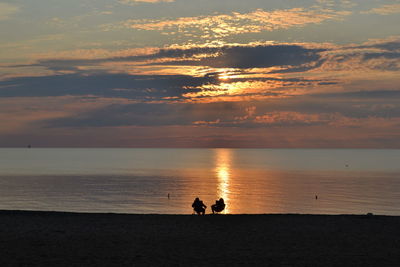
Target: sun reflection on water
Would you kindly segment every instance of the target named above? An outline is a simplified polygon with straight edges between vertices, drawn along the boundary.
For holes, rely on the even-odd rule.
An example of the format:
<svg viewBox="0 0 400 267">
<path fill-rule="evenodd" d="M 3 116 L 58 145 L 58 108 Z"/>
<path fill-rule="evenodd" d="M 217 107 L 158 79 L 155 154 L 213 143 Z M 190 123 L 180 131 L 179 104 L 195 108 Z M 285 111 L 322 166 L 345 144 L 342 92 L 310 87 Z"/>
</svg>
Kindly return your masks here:
<svg viewBox="0 0 400 267">
<path fill-rule="evenodd" d="M 216 163 L 215 172 L 218 179 L 218 184 L 217 193 L 219 197 L 224 199 L 226 204 L 225 211 L 224 209 L 223 213 L 229 213 L 230 191 L 229 186 L 230 188 L 230 179 L 232 170 L 231 169 L 232 151 L 228 149 L 216 149 L 215 151 Z"/>
</svg>

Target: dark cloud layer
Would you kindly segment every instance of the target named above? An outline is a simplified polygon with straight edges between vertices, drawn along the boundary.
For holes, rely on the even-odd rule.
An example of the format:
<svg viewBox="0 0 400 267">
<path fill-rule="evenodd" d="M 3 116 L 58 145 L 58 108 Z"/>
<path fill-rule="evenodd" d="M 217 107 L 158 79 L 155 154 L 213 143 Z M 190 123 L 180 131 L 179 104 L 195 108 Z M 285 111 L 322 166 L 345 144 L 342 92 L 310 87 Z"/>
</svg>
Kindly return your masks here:
<svg viewBox="0 0 400 267">
<path fill-rule="evenodd" d="M 368 53 L 364 55 L 364 60 L 368 60 L 378 58 L 395 59 L 396 59 L 400 58 L 400 52 L 384 52 L 380 53 Z"/>
<path fill-rule="evenodd" d="M 354 119 L 367 119 L 371 117 L 388 118 L 395 118 L 400 117 L 400 101 L 396 99 L 389 101 L 385 100 L 361 103 L 355 103 L 352 97 L 356 97 L 359 92 L 354 92 L 349 99 L 332 102 L 329 96 L 312 96 L 289 99 L 278 99 L 267 101 L 239 102 L 191 103 L 146 103 L 124 104 L 115 104 L 92 111 L 72 116 L 44 121 L 46 127 L 104 127 L 127 126 L 172 126 L 205 125 L 216 127 L 229 127 L 252 128 L 256 127 L 318 125 L 328 124 L 338 116 Z M 256 120 L 266 114 L 273 114 L 268 123 L 257 123 Z"/>
<path fill-rule="evenodd" d="M 19 65 L 13 67 L 22 67 L 31 66 L 44 67 L 51 70 L 58 71 L 75 71 L 83 72 L 77 67 L 82 66 L 89 66 L 96 65 L 108 62 L 134 62 L 151 61 L 143 65 L 182 65 L 205 66 L 217 68 L 239 68 L 243 69 L 250 68 L 263 68 L 275 66 L 288 66 L 299 67 L 305 64 L 316 62 L 320 62 L 321 57 L 319 53 L 327 50 L 323 49 L 308 48 L 298 45 L 264 45 L 252 46 L 247 46 L 200 47 L 190 48 L 185 49 L 181 48 L 177 49 L 170 48 L 166 49 L 162 49 L 155 53 L 147 55 L 130 56 L 122 57 L 114 57 L 103 59 L 59 59 L 41 60 L 34 64 L 30 65 Z M 159 59 L 170 59 L 161 63 L 152 61 Z M 194 59 L 193 57 L 203 55 L 201 59 Z"/>
<path fill-rule="evenodd" d="M 36 97 L 59 96 L 93 96 L 111 98 L 121 98 L 132 99 L 142 101 L 153 100 L 184 99 L 184 94 L 200 92 L 205 85 L 218 85 L 223 82 L 225 83 L 266 81 L 279 82 L 284 82 L 303 86 L 323 82 L 319 80 L 309 80 L 301 78 L 247 78 L 234 78 L 223 81 L 220 80 L 217 73 L 209 73 L 199 77 L 184 75 L 140 75 L 118 74 L 101 73 L 89 75 L 76 74 L 58 75 L 38 77 L 22 77 L 0 81 L 0 97 Z M 269 92 L 268 95 L 277 95 L 273 92 Z M 260 92 L 259 95 L 265 95 L 265 92 Z"/>
<path fill-rule="evenodd" d="M 195 77 L 180 75 L 143 75 L 113 74 L 91 75 L 87 76 L 75 74 L 69 75 L 60 75 L 40 77 L 29 77 L 17 78 L 0 82 L 0 97 L 18 97 L 22 96 L 27 97 L 59 96 L 74 95 L 80 96 L 89 95 L 104 97 L 118 97 L 132 99 L 159 99 L 165 97 L 181 97 L 184 92 L 198 92 L 197 87 L 207 83 L 215 83 L 215 77 Z M 183 88 L 189 85 L 193 87 L 184 89 Z"/>
<path fill-rule="evenodd" d="M 319 53 L 326 50 L 322 49 L 308 49 L 298 45 L 276 45 L 264 46 L 261 45 L 257 46 L 249 46 L 223 47 L 214 51 L 218 53 L 218 56 L 207 57 L 197 60 L 170 61 L 163 64 L 191 65 L 206 66 L 217 68 L 263 68 L 277 66 L 300 66 L 300 65 L 312 62 L 317 62 L 320 58 Z M 169 51 L 169 54 L 175 57 L 181 56 L 184 51 L 178 50 L 173 51 Z M 198 50 L 198 54 L 205 53 L 210 53 L 208 49 Z"/>
<path fill-rule="evenodd" d="M 130 125 L 143 126 L 187 125 L 192 124 L 192 122 L 199 120 L 210 120 L 215 119 L 215 116 L 219 116 L 223 114 L 233 118 L 235 110 L 238 111 L 237 105 L 233 103 L 201 104 L 190 104 L 186 103 L 178 104 L 170 104 L 162 103 L 158 104 L 150 103 L 138 103 L 139 104 L 116 105 L 112 105 L 93 111 L 72 117 L 53 120 L 47 122 L 47 126 L 52 127 L 83 127 L 126 126 Z"/>
<path fill-rule="evenodd" d="M 358 46 L 358 48 L 376 48 L 385 50 L 390 51 L 395 51 L 400 49 L 400 40 L 391 40 L 393 41 L 389 41 L 367 45 Z"/>
</svg>

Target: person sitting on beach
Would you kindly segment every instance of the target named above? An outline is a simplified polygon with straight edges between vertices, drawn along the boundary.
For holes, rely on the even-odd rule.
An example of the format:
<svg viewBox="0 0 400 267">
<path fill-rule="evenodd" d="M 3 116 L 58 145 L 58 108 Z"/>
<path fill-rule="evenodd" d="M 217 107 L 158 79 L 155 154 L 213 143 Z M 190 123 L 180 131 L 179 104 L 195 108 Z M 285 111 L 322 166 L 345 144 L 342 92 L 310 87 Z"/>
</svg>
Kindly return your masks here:
<svg viewBox="0 0 400 267">
<path fill-rule="evenodd" d="M 225 205 L 224 200 L 223 198 L 218 199 L 220 200 L 216 200 L 216 203 L 211 206 L 211 208 L 213 213 L 213 215 L 216 211 L 217 213 L 223 211 L 225 209 Z"/>
<path fill-rule="evenodd" d="M 194 201 L 192 205 L 193 208 L 195 212 L 199 215 L 205 215 L 205 209 L 208 207 L 202 202 L 204 201 L 202 201 L 197 197 Z"/>
</svg>

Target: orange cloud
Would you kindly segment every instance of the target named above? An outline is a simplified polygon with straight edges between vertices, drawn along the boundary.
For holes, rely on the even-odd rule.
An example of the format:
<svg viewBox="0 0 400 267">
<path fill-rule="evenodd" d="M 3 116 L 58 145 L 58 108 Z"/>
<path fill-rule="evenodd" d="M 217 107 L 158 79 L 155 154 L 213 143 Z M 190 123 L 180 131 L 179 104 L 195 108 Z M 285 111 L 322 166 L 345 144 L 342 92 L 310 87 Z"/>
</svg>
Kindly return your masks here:
<svg viewBox="0 0 400 267">
<path fill-rule="evenodd" d="M 363 14 L 371 14 L 388 15 L 393 14 L 400 13 L 400 4 L 387 4 L 389 5 L 384 5 L 380 7 L 371 9 L 370 10 L 361 12 Z"/>
<path fill-rule="evenodd" d="M 344 8 L 350 8 L 357 5 L 356 3 L 352 2 L 352 0 L 316 0 L 319 4 L 325 6 L 329 7 L 340 6 Z"/>
<path fill-rule="evenodd" d="M 231 101 L 239 101 L 255 99 L 272 98 L 282 98 L 291 96 L 304 94 L 307 90 L 309 93 L 311 89 L 319 83 L 317 82 L 304 80 L 294 81 L 281 79 L 277 76 L 270 76 L 270 81 L 266 75 L 267 80 L 263 81 L 252 80 L 244 81 L 230 81 L 213 84 L 205 84 L 201 86 L 199 92 L 190 92 L 182 94 L 184 97 L 193 101 L 200 102 Z M 306 84 L 308 85 L 307 89 L 302 88 Z M 186 87 L 189 89 L 192 87 Z"/>
<path fill-rule="evenodd" d="M 345 116 L 339 113 L 314 113 L 310 114 L 291 111 L 276 111 L 255 117 L 253 123 L 281 126 L 287 126 L 294 125 L 292 126 L 305 125 L 325 125 L 336 128 L 351 127 L 361 127 L 365 128 L 382 127 L 395 127 L 399 125 L 400 121 L 400 117 L 386 118 L 373 116 L 369 116 L 362 118 L 358 118 Z"/>
<path fill-rule="evenodd" d="M 287 125 L 294 124 L 317 124 L 321 123 L 326 122 L 330 119 L 330 114 L 305 114 L 297 112 L 285 111 L 279 111 L 281 112 L 275 111 L 277 112 L 272 112 L 261 115 L 254 118 L 254 123 L 269 124 L 283 124 Z"/>
<path fill-rule="evenodd" d="M 218 119 L 214 121 L 194 121 L 193 124 L 196 125 L 214 125 L 220 123 L 220 119 Z"/>
<path fill-rule="evenodd" d="M 143 48 L 135 48 L 118 50 L 96 49 L 81 49 L 60 51 L 41 53 L 32 54 L 31 59 L 34 60 L 38 60 L 55 59 L 59 60 L 66 59 L 79 59 L 83 60 L 88 59 L 95 59 L 120 58 L 132 56 L 142 56 L 152 54 L 158 52 L 161 48 L 149 47 Z"/>
<path fill-rule="evenodd" d="M 176 0 L 120 0 L 119 2 L 123 4 L 133 4 L 141 2 L 144 3 L 151 3 L 168 2 L 173 2 Z"/>
<path fill-rule="evenodd" d="M 230 14 L 224 14 L 208 16 L 188 17 L 181 17 L 176 19 L 166 20 L 151 20 L 147 19 L 139 20 L 130 20 L 124 23 L 126 26 L 134 29 L 153 31 L 162 31 L 166 34 L 181 34 L 189 36 L 198 36 L 203 38 L 222 37 L 244 33 L 257 33 L 263 31 L 271 31 L 281 29 L 287 29 L 293 27 L 301 27 L 310 24 L 317 24 L 327 20 L 339 20 L 351 13 L 348 11 L 336 11 L 328 9 L 316 10 L 306 10 L 303 8 L 294 8 L 290 9 L 270 11 L 266 11 L 259 9 L 249 13 L 242 13 L 234 12 Z"/>
</svg>

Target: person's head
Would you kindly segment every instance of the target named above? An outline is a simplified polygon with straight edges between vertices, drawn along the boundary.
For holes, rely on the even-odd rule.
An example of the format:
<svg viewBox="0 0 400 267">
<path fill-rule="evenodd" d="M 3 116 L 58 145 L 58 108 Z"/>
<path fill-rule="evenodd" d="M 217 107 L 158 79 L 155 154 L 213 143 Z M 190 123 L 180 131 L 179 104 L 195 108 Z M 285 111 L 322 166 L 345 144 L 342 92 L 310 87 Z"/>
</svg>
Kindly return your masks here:
<svg viewBox="0 0 400 267">
<path fill-rule="evenodd" d="M 221 199 L 218 201 L 223 202 L 224 202 L 224 199 L 223 198 L 219 198 Z"/>
<path fill-rule="evenodd" d="M 196 196 L 195 201 L 199 201 L 201 200 L 197 197 Z"/>
</svg>

